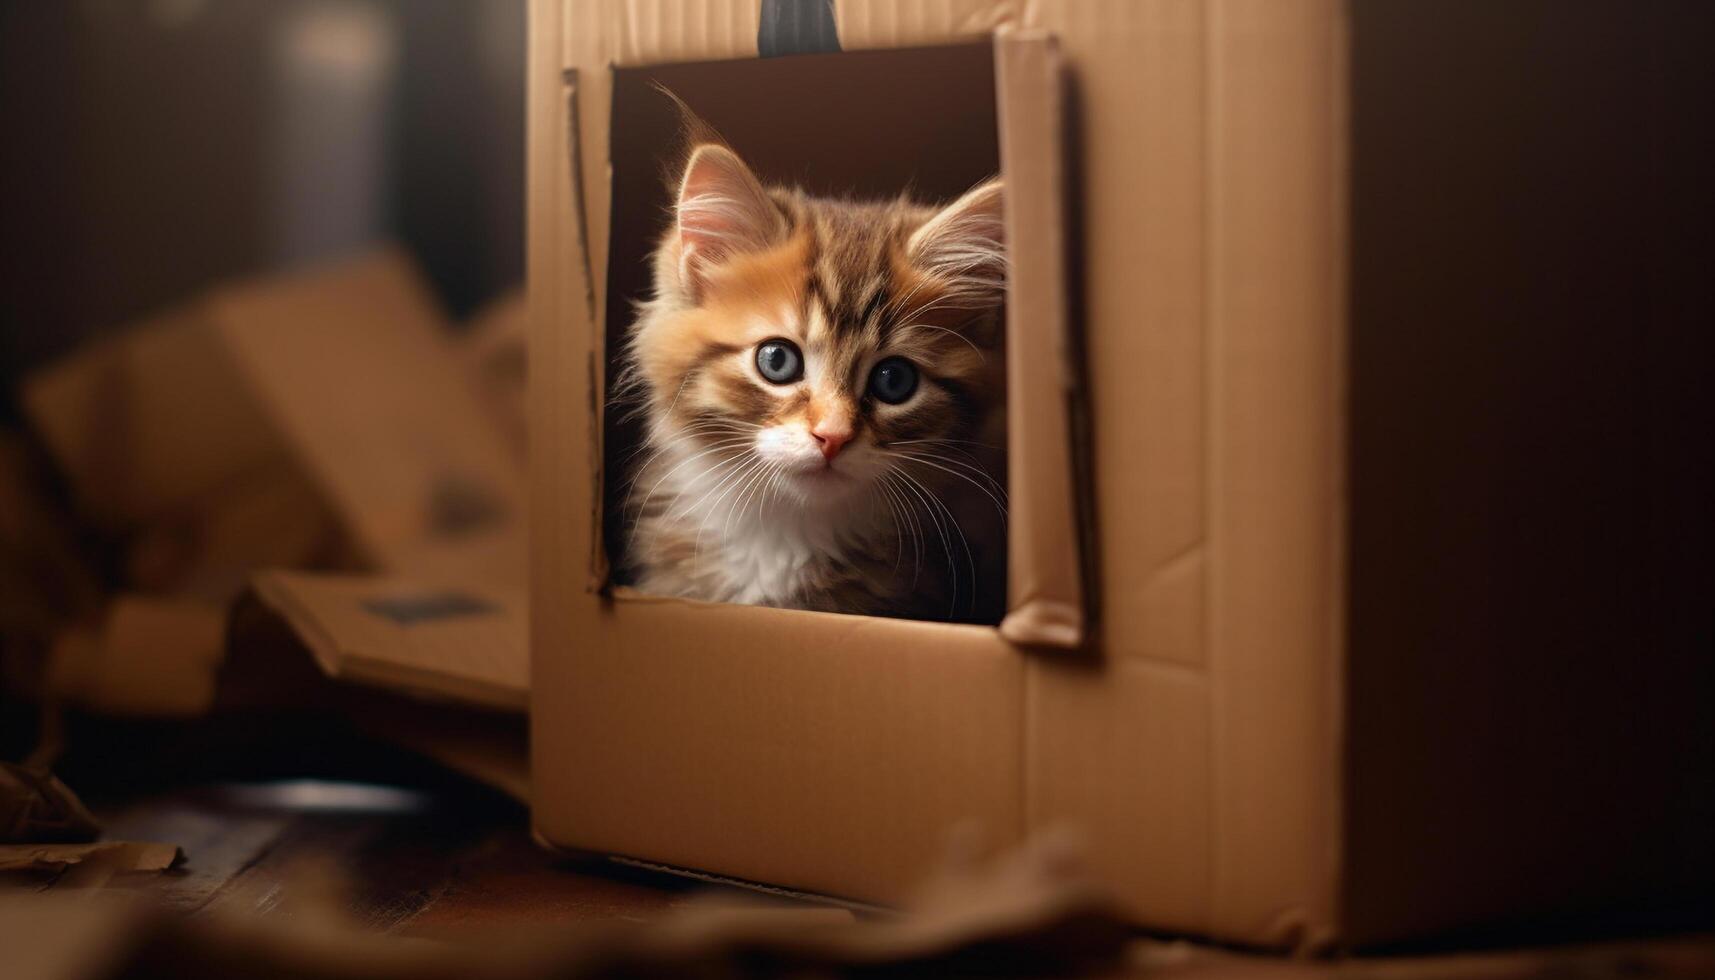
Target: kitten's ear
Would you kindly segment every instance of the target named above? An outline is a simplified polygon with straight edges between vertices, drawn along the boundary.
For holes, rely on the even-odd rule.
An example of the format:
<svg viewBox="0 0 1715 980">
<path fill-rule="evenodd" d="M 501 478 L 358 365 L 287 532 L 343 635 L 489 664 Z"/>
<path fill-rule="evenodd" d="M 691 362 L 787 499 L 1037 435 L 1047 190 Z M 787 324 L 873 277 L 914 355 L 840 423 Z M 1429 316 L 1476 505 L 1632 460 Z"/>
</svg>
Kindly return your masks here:
<svg viewBox="0 0 1715 980">
<path fill-rule="evenodd" d="M 943 209 L 912 234 L 907 247 L 912 261 L 919 269 L 955 284 L 958 292 L 969 290 L 968 300 L 973 306 L 997 305 L 1004 293 L 1007 265 L 1004 226 L 1004 196 L 1002 179 L 995 178 L 976 187 Z"/>
<path fill-rule="evenodd" d="M 713 143 L 698 145 L 692 150 L 680 183 L 676 209 L 680 247 L 680 275 L 685 288 L 695 297 L 702 291 L 708 271 L 737 254 L 762 249 L 774 244 L 784 232 L 784 218 L 753 173 L 732 150 Z"/>
</svg>

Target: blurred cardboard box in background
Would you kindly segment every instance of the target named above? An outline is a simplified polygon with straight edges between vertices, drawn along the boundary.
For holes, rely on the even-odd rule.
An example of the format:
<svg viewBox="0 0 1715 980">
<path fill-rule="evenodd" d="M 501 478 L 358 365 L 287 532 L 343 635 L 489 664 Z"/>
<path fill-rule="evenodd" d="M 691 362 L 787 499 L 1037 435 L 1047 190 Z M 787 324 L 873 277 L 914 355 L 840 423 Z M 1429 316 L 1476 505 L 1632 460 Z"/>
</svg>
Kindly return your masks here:
<svg viewBox="0 0 1715 980">
<path fill-rule="evenodd" d="M 78 352 L 25 381 L 25 409 L 70 483 L 81 515 L 122 543 L 124 588 L 98 621 L 73 626 L 62 637 L 50 676 L 60 692 L 91 707 L 135 713 L 196 714 L 213 702 L 213 674 L 225 657 L 227 607 L 254 580 L 266 601 L 295 622 L 327 672 L 338 674 L 351 650 L 319 617 L 328 607 L 364 609 L 360 600 L 331 599 L 315 577 L 255 576 L 265 568 L 396 574 L 415 582 L 377 585 L 394 603 L 373 614 L 389 651 L 433 640 L 432 615 L 386 618 L 414 591 L 467 597 L 461 608 L 481 621 L 521 614 L 523 580 L 522 461 L 507 439 L 493 382 L 477 374 L 409 260 L 398 250 L 381 250 L 279 276 L 226 285 Z M 378 634 L 371 629 L 356 646 L 374 652 Z M 510 662 L 522 663 L 522 640 L 517 638 Z"/>
</svg>

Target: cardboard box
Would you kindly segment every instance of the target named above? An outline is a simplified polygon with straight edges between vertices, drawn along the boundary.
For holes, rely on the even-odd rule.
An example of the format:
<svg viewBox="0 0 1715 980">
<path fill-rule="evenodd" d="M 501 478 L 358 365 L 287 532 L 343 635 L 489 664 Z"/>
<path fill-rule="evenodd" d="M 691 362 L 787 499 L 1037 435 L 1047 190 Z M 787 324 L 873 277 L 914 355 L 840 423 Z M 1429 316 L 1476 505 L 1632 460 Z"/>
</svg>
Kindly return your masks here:
<svg viewBox="0 0 1715 980">
<path fill-rule="evenodd" d="M 97 622 L 68 631 L 58 644 L 54 680 L 59 693 L 97 709 L 137 714 L 195 714 L 209 709 L 226 649 L 228 604 L 247 587 L 297 631 L 323 672 L 335 678 L 516 713 L 525 699 L 523 467 L 484 399 L 485 390 L 407 257 L 384 248 L 296 272 L 224 286 L 49 368 L 25 384 L 24 403 L 86 512 L 130 539 L 125 564 L 128 584 L 143 591 L 115 598 Z"/>
<path fill-rule="evenodd" d="M 55 698 L 103 714 L 137 717 L 192 717 L 203 714 L 214 704 L 218 674 L 225 655 L 226 611 L 222 605 L 202 600 L 126 594 L 114 597 L 95 626 L 73 626 L 56 637 L 46 680 L 47 691 Z"/>
<path fill-rule="evenodd" d="M 524 293 L 521 286 L 505 292 L 480 308 L 472 315 L 460 340 L 460 353 L 467 370 L 477 379 L 483 397 L 520 460 L 525 460 L 527 452 L 526 392 L 527 388 L 527 313 Z"/>
<path fill-rule="evenodd" d="M 1576 113 L 1544 116 L 1516 82 L 1519 51 L 1627 37 L 1634 69 L 1651 43 L 1691 66 L 1666 17 L 1616 35 L 1617 8 L 1545 25 L 1460 7 L 1461 33 L 1429 27 L 1431 5 L 1384 4 L 1362 33 L 1339 0 L 832 2 L 790 8 L 834 23 L 785 33 L 778 3 L 708 2 L 695 17 L 625 0 L 535 0 L 531 20 L 528 287 L 531 323 L 533 788 L 537 831 L 551 843 L 859 899 L 895 902 L 959 822 L 979 822 L 998 843 L 1071 823 L 1137 923 L 1274 948 L 1364 945 L 1524 921 L 1636 922 L 1709 899 L 1715 868 L 1707 611 L 1709 559 L 1672 535 L 1588 535 L 1590 514 L 1623 520 L 1658 501 L 1699 534 L 1688 471 L 1663 463 L 1588 485 L 1603 452 L 1695 434 L 1673 410 L 1708 403 L 1675 364 L 1694 351 L 1695 304 L 1615 309 L 1655 340 L 1603 394 L 1607 422 L 1547 407 L 1577 400 L 1614 349 L 1573 331 L 1534 372 L 1508 316 L 1561 283 L 1614 274 L 1600 239 L 1556 248 L 1556 222 L 1522 223 L 1496 201 L 1589 202 L 1583 170 L 1519 167 L 1536 158 L 1493 107 L 1509 107 L 1572 150 L 1604 135 Z M 1011 611 L 998 629 L 716 605 L 639 595 L 608 582 L 603 497 L 622 432 L 604 418 L 604 381 L 653 215 L 645 198 L 662 130 L 632 94 L 659 77 L 750 156 L 798 160 L 810 179 L 959 181 L 997 157 L 1008 184 Z M 1576 58 L 1531 63 L 1549 92 L 1589 85 Z M 1482 37 L 1469 64 L 1409 52 L 1415 26 L 1453 52 Z M 1615 83 L 1658 106 L 1679 97 L 1640 70 Z M 1459 464 L 1460 446 L 1498 431 L 1517 440 L 1477 452 L 1483 470 Z M 762 60 L 807 38 L 847 53 Z M 1429 259 L 1472 280 L 1417 271 L 1411 243 L 1434 245 Z M 1677 232 L 1662 209 L 1637 210 L 1634 229 Z M 1437 511 L 1439 488 L 1487 517 Z M 1428 388 L 1418 365 L 1466 366 Z M 973 119 L 991 111 L 998 124 L 987 148 Z M 1553 311 L 1594 329 L 1593 313 L 1560 304 Z M 1650 254 L 1684 271 L 1684 255 L 1662 245 Z M 1568 259 L 1542 279 L 1542 254 Z"/>
<path fill-rule="evenodd" d="M 478 398 L 476 383 L 461 364 L 444 317 L 403 253 L 384 249 L 275 277 L 227 285 L 76 354 L 27 380 L 22 392 L 25 409 L 67 477 L 85 513 L 116 531 L 145 532 L 130 563 L 147 577 L 172 564 L 174 551 L 201 550 L 219 570 L 266 564 L 301 564 L 339 548 L 346 561 L 369 568 L 466 568 L 472 551 L 497 552 L 517 548 L 524 492 L 519 468 Z"/>
</svg>

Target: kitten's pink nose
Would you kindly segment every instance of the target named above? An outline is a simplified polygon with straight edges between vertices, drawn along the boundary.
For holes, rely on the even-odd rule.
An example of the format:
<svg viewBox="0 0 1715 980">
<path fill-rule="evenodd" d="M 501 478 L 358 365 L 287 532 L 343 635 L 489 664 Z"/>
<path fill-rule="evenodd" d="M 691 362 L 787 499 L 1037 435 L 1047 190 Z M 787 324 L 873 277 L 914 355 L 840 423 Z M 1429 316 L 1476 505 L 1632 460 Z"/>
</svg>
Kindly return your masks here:
<svg viewBox="0 0 1715 980">
<path fill-rule="evenodd" d="M 845 425 L 823 419 L 811 429 L 811 434 L 815 438 L 826 461 L 831 462 L 851 439 L 853 433 L 849 425 Z"/>
</svg>

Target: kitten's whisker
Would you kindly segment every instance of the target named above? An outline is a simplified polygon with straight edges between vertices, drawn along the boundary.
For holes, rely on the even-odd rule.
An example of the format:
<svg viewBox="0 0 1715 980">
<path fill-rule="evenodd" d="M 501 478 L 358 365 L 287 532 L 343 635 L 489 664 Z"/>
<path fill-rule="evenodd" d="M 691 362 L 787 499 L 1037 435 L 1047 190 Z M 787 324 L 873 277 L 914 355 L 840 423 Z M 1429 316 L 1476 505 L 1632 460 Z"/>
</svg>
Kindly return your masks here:
<svg viewBox="0 0 1715 980">
<path fill-rule="evenodd" d="M 729 509 L 723 525 L 721 536 L 723 542 L 729 540 L 731 523 L 736 513 L 741 515 L 748 504 L 749 497 L 762 483 L 776 463 L 764 460 L 762 466 L 756 470 L 754 475 L 747 479 L 745 486 L 735 497 L 733 505 Z"/>
<path fill-rule="evenodd" d="M 682 460 L 671 468 L 658 479 L 638 507 L 640 512 L 646 508 L 661 484 L 685 466 L 712 453 L 741 446 L 752 440 L 747 436 L 723 440 L 686 459 Z M 621 512 L 629 511 L 631 498 L 635 488 L 635 479 Z M 669 447 L 662 447 L 663 452 Z"/>
<path fill-rule="evenodd" d="M 903 555 L 903 532 L 897 510 L 893 502 L 887 494 L 887 488 L 884 482 L 878 481 L 874 484 L 880 498 L 887 506 L 894 528 L 894 536 L 896 544 L 896 557 L 893 566 L 893 574 L 897 576 L 899 565 Z"/>
<path fill-rule="evenodd" d="M 924 458 L 900 453 L 895 455 L 899 458 L 931 467 L 963 480 L 976 488 L 991 500 L 1002 520 L 1006 521 L 1008 517 L 1007 505 L 997 496 L 970 476 L 931 460 Z"/>
<path fill-rule="evenodd" d="M 970 577 L 971 590 L 967 600 L 969 610 L 974 613 L 975 609 L 975 587 L 977 578 L 973 554 L 967 537 L 950 509 L 929 486 L 918 481 L 907 473 L 901 472 L 902 476 L 919 486 L 940 509 L 949 525 L 958 535 L 965 554 Z M 954 595 L 952 603 L 953 611 L 957 609 L 957 578 L 955 569 L 954 576 Z M 949 565 L 953 560 L 949 553 Z"/>
<path fill-rule="evenodd" d="M 738 455 L 736 462 L 732 462 L 724 474 L 716 481 L 715 485 L 701 495 L 688 507 L 678 511 L 677 504 L 664 515 L 663 520 L 670 521 L 676 510 L 682 518 L 690 516 L 693 511 L 697 511 L 710 496 L 718 492 L 724 497 L 724 489 L 730 486 L 736 479 L 740 478 L 757 459 L 752 452 Z"/>
<path fill-rule="evenodd" d="M 738 435 L 711 428 L 705 429 L 693 424 L 676 433 L 668 433 L 646 440 L 619 460 L 616 465 L 627 468 L 631 474 L 626 484 L 628 493 L 642 477 L 651 463 L 662 454 L 690 436 L 703 435 Z M 652 450 L 650 456 L 640 462 L 632 462 L 638 455 Z"/>
<path fill-rule="evenodd" d="M 975 578 L 974 562 L 970 557 L 968 543 L 950 512 L 928 486 L 902 472 L 902 476 L 917 486 L 926 497 L 932 518 L 939 512 L 940 518 L 936 522 L 943 539 L 943 545 L 953 586 L 949 604 L 949 618 L 956 614 L 959 594 L 958 569 L 950 548 L 951 536 L 946 533 L 949 528 L 958 535 L 966 553 L 971 575 L 970 588 L 974 594 Z"/>
<path fill-rule="evenodd" d="M 687 370 L 686 373 L 676 391 L 674 397 L 660 417 L 663 419 L 670 419 L 675 408 L 685 389 L 693 378 L 696 376 L 694 371 Z"/>
<path fill-rule="evenodd" d="M 964 309 L 956 305 L 956 301 L 967 298 L 965 294 L 946 293 L 935 297 L 897 317 L 901 321 L 913 321 L 928 313 L 944 309 Z"/>
<path fill-rule="evenodd" d="M 723 481 L 727 488 L 707 507 L 711 516 L 728 496 L 748 482 L 751 475 L 767 462 L 758 457 L 754 457 L 738 469 L 736 474 Z M 700 544 L 710 521 L 699 518 L 693 556 L 693 563 L 700 555 Z"/>
<path fill-rule="evenodd" d="M 745 455 L 742 451 L 716 461 L 710 467 L 707 475 L 712 477 L 741 464 Z M 656 488 L 652 488 L 650 494 L 639 506 L 636 517 L 633 522 L 630 541 L 634 543 L 644 518 L 647 514 L 649 502 L 659 485 L 659 480 Z M 687 490 L 682 488 L 677 491 L 665 510 L 658 519 L 663 523 L 669 523 L 677 506 L 685 497 Z"/>
<path fill-rule="evenodd" d="M 757 518 L 761 519 L 769 497 L 777 494 L 786 469 L 785 464 L 781 463 L 776 463 L 763 493 L 758 497 L 757 508 Z"/>
<path fill-rule="evenodd" d="M 949 463 L 962 463 L 977 472 L 992 487 L 1003 493 L 1007 490 L 1005 484 L 993 475 L 997 468 L 995 459 L 983 457 L 958 445 L 946 444 L 960 440 L 921 439 L 917 440 L 902 440 L 877 444 L 879 449 L 887 450 L 897 446 L 917 447 L 908 451 L 918 453 L 926 453 Z M 957 459 L 943 454 L 956 454 Z M 972 445 L 985 445 L 978 443 L 968 443 Z"/>
<path fill-rule="evenodd" d="M 895 470 L 891 465 L 881 478 L 889 488 L 889 493 L 898 503 L 912 536 L 914 559 L 913 575 L 911 587 L 914 591 L 920 578 L 924 546 L 922 530 L 919 522 L 904 493 L 899 488 L 900 484 Z"/>
<path fill-rule="evenodd" d="M 941 522 L 940 516 L 923 493 L 923 484 L 900 469 L 897 474 L 905 480 L 904 486 L 912 492 L 923 504 L 927 515 L 935 528 L 943 546 L 949 572 L 952 579 L 952 603 L 955 610 L 958 591 L 958 580 L 957 569 L 951 550 L 951 539 Z"/>
<path fill-rule="evenodd" d="M 643 499 L 633 511 L 631 500 L 637 485 L 634 481 L 621 512 L 632 512 L 636 515 L 633 521 L 634 525 L 647 513 L 650 504 L 662 485 L 674 476 L 676 472 L 693 462 L 712 453 L 724 452 L 731 454 L 718 459 L 708 465 L 713 472 L 743 453 L 744 447 L 750 440 L 745 440 L 719 444 L 677 463 L 655 481 Z M 675 499 L 684 492 L 681 488 Z"/>
<path fill-rule="evenodd" d="M 742 452 L 722 459 L 715 464 L 706 475 L 714 481 L 714 485 L 707 490 L 688 507 L 681 511 L 680 506 L 687 495 L 698 488 L 694 479 L 693 486 L 680 489 L 659 519 L 664 523 L 669 523 L 673 520 L 676 512 L 682 518 L 688 515 L 700 505 L 702 501 L 715 492 L 746 465 L 751 457 Z"/>
<path fill-rule="evenodd" d="M 907 440 L 895 440 L 888 443 L 888 445 L 906 445 L 927 444 L 960 445 L 976 446 L 985 449 L 997 452 L 1001 451 L 1006 447 L 979 441 L 937 437 Z"/>
<path fill-rule="evenodd" d="M 751 469 L 749 474 L 735 492 L 722 525 L 721 542 L 730 541 L 731 523 L 735 515 L 742 517 L 743 512 L 747 506 L 749 497 L 759 488 L 775 464 L 759 457 L 759 465 Z"/>
<path fill-rule="evenodd" d="M 892 473 L 885 471 L 877 477 L 876 485 L 888 498 L 891 506 L 897 507 L 897 497 L 892 488 L 890 478 Z M 899 529 L 901 537 L 899 547 L 902 551 L 904 537 L 910 533 L 910 527 L 906 516 L 901 511 L 896 520 L 896 525 Z M 915 550 L 915 539 L 913 543 Z"/>
<path fill-rule="evenodd" d="M 976 462 L 952 458 L 941 454 L 917 450 L 918 451 L 896 452 L 891 454 L 905 458 L 922 461 L 930 461 L 955 467 L 972 474 L 981 479 L 985 484 L 1003 497 L 1008 496 L 1007 487 L 985 468 Z"/>
</svg>

